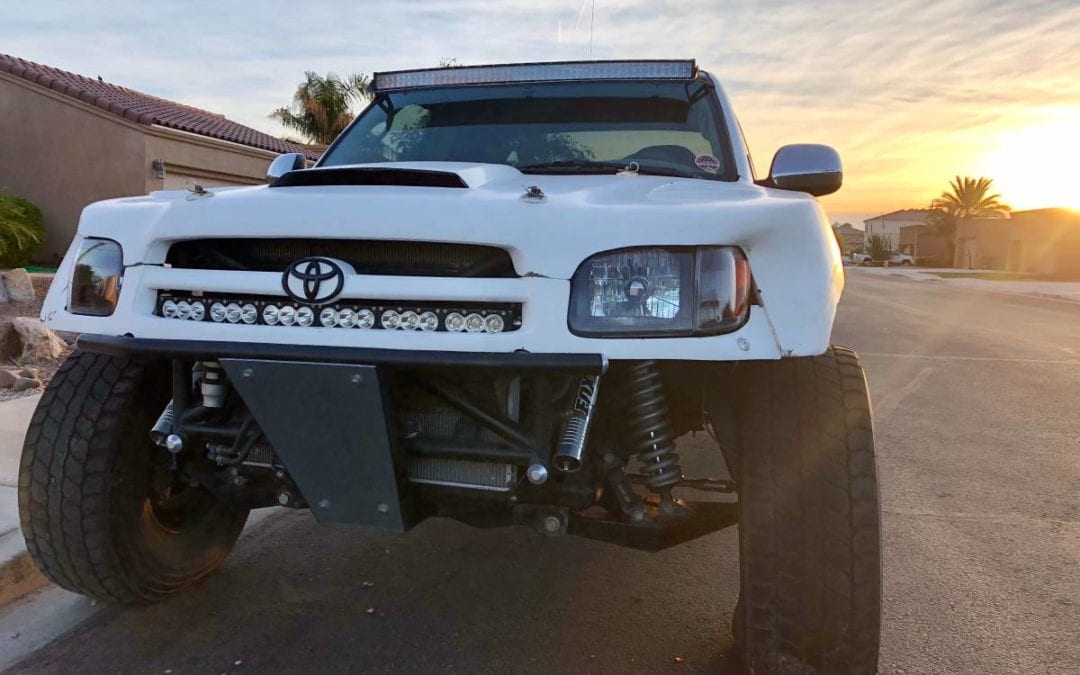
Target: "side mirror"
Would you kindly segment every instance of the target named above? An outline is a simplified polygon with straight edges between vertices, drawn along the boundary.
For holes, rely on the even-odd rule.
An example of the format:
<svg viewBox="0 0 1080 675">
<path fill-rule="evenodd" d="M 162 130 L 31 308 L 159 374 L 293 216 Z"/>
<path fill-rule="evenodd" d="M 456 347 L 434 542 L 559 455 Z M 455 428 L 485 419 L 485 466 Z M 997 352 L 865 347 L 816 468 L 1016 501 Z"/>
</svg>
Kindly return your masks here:
<svg viewBox="0 0 1080 675">
<path fill-rule="evenodd" d="M 288 153 L 277 156 L 269 165 L 266 176 L 268 181 L 272 182 L 284 175 L 292 171 L 306 168 L 306 157 L 300 153 Z"/>
<path fill-rule="evenodd" d="M 815 196 L 822 196 L 836 192 L 842 186 L 843 172 L 840 157 L 836 150 L 829 146 L 817 144 L 795 144 L 781 147 L 774 156 L 769 177 L 758 183 L 765 186 L 808 193 Z"/>
</svg>

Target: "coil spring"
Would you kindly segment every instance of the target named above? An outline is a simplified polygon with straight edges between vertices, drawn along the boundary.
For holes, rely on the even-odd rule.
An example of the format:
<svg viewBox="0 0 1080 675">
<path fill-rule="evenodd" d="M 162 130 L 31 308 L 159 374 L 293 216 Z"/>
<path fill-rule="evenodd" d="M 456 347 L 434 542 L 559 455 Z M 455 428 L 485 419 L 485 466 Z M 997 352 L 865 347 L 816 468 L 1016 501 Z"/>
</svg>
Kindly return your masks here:
<svg viewBox="0 0 1080 675">
<path fill-rule="evenodd" d="M 640 361 L 631 366 L 627 374 L 627 388 L 630 393 L 629 410 L 632 447 L 643 464 L 642 469 L 646 476 L 645 484 L 653 491 L 665 495 L 683 478 L 678 455 L 674 452 L 674 435 L 670 422 L 659 370 L 655 361 Z"/>
<path fill-rule="evenodd" d="M 560 437 L 560 447 L 571 447 L 583 446 L 588 428 L 588 422 L 592 415 L 595 405 L 598 377 L 584 377 L 580 382 L 571 411 L 565 424 L 564 430 Z"/>
<path fill-rule="evenodd" d="M 583 445 L 587 428 L 586 423 L 586 415 L 579 413 L 574 413 L 567 419 L 564 430 L 560 437 L 559 448 L 576 448 Z"/>
</svg>

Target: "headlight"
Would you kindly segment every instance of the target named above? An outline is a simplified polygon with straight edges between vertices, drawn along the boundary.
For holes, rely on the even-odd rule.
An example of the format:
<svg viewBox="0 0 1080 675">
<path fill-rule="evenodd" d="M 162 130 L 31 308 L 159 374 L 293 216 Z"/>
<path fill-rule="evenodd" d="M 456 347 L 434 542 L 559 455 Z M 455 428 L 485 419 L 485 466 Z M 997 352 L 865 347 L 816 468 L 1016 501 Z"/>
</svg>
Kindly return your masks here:
<svg viewBox="0 0 1080 675">
<path fill-rule="evenodd" d="M 732 247 L 672 247 L 627 249 L 603 253 L 586 260 L 578 269 L 572 280 L 569 326 L 574 335 L 606 337 L 657 336 L 664 337 L 720 334 L 735 330 L 743 325 L 749 313 L 750 275 L 747 261 L 740 249 Z"/>
<path fill-rule="evenodd" d="M 110 316 L 117 306 L 123 271 L 122 249 L 118 243 L 109 239 L 85 238 L 81 244 L 75 259 L 68 307 L 68 311 L 74 314 L 98 316 Z"/>
</svg>

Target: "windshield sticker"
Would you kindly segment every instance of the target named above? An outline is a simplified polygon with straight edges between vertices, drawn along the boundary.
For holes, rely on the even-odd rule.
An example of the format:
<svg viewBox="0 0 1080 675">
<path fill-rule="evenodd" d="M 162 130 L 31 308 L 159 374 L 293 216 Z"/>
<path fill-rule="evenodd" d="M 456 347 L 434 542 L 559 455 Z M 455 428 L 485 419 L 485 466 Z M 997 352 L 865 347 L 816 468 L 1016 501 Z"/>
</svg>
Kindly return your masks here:
<svg viewBox="0 0 1080 675">
<path fill-rule="evenodd" d="M 695 156 L 695 163 L 698 168 L 704 171 L 712 173 L 716 173 L 720 167 L 720 160 L 714 156 L 707 154 Z"/>
</svg>

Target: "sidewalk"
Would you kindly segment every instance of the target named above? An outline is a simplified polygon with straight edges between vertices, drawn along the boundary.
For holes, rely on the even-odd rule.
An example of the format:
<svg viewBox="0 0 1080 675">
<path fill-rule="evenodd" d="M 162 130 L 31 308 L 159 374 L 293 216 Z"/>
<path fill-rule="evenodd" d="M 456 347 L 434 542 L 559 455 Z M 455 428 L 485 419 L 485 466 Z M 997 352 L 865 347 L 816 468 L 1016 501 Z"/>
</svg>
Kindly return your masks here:
<svg viewBox="0 0 1080 675">
<path fill-rule="evenodd" d="M 46 582 L 37 571 L 26 552 L 19 522 L 17 499 L 17 486 L 19 463 L 24 435 L 31 416 L 40 398 L 40 394 L 0 402 L 0 604 Z"/>
<path fill-rule="evenodd" d="M 847 273 L 900 277 L 921 282 L 936 282 L 950 286 L 963 287 L 1011 295 L 1021 295 L 1067 301 L 1080 303 L 1080 281 L 1012 281 L 970 278 L 943 278 L 935 273 L 964 273 L 979 274 L 980 270 L 936 269 L 905 267 L 896 267 L 882 268 L 845 266 Z M 989 276 L 996 271 L 985 271 Z"/>
</svg>

